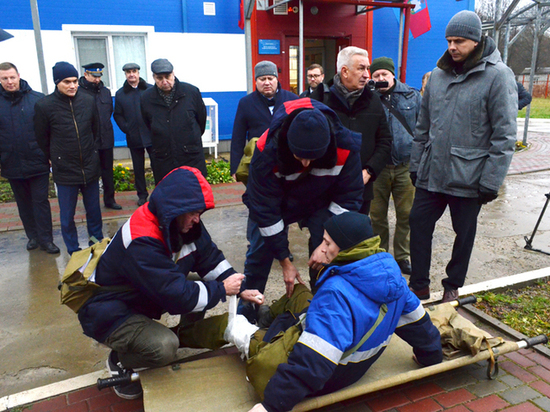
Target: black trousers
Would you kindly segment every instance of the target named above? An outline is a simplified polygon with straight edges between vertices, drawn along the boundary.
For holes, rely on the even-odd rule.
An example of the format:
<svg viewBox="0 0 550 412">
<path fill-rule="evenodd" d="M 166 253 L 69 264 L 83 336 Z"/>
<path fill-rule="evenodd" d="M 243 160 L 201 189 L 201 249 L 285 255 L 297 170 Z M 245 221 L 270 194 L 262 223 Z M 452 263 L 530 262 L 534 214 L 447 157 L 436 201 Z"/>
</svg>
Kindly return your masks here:
<svg viewBox="0 0 550 412">
<path fill-rule="evenodd" d="M 115 203 L 114 191 L 113 170 L 113 148 L 108 149 L 100 149 L 98 150 L 101 166 L 101 175 L 103 187 L 103 196 L 105 205 L 111 205 Z"/>
<path fill-rule="evenodd" d="M 151 163 L 153 162 L 152 153 L 152 147 L 150 146 L 145 148 L 130 148 L 130 152 L 134 171 L 135 181 L 135 186 L 137 193 L 139 199 L 148 199 L 148 192 L 146 187 L 145 170 L 145 149 L 149 155 Z"/>
<path fill-rule="evenodd" d="M 48 199 L 49 177 L 49 173 L 26 179 L 8 179 L 15 198 L 20 216 L 26 234 L 29 239 L 36 239 L 42 245 L 53 241 L 52 232 L 52 221 L 50 204 Z"/>
<path fill-rule="evenodd" d="M 448 289 L 458 289 L 464 284 L 475 239 L 477 225 L 477 218 L 481 208 L 478 202 L 478 198 L 466 198 L 437 193 L 417 188 L 409 219 L 411 232 L 410 237 L 410 242 L 412 273 L 409 284 L 414 290 L 420 290 L 430 285 L 430 272 L 432 245 L 432 240 L 436 222 L 441 218 L 448 204 L 450 211 L 453 229 L 456 234 L 451 259 L 446 267 L 447 278 L 442 280 L 443 288 Z"/>
</svg>

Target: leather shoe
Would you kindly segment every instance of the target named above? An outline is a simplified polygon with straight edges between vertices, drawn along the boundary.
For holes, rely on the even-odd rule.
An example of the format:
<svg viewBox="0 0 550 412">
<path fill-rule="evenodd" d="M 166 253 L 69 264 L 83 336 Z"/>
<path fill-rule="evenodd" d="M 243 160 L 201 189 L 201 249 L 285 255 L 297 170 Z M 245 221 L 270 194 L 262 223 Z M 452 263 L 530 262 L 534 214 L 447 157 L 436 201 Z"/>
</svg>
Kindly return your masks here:
<svg viewBox="0 0 550 412">
<path fill-rule="evenodd" d="M 444 292 L 443 297 L 441 302 L 443 303 L 448 302 L 454 301 L 454 300 L 458 299 L 459 295 L 458 290 L 454 289 L 445 289 Z"/>
<path fill-rule="evenodd" d="M 33 250 L 39 247 L 38 243 L 36 239 L 30 239 L 27 244 L 26 247 L 26 249 L 30 251 L 31 250 Z"/>
<path fill-rule="evenodd" d="M 141 206 L 145 204 L 147 202 L 147 198 L 139 198 L 137 202 L 137 206 Z"/>
<path fill-rule="evenodd" d="M 106 204 L 105 207 L 108 208 L 116 210 L 120 210 L 122 209 L 122 205 L 121 207 L 120 205 L 116 203 L 111 203 L 113 204 Z"/>
<path fill-rule="evenodd" d="M 429 286 L 419 290 L 416 290 L 411 287 L 409 287 L 410 291 L 414 293 L 420 300 L 426 300 L 430 298 L 430 293 Z"/>
<path fill-rule="evenodd" d="M 41 250 L 43 250 L 47 252 L 49 254 L 55 254 L 60 253 L 60 249 L 52 242 L 47 242 L 47 243 L 40 245 Z"/>
<path fill-rule="evenodd" d="M 398 261 L 397 263 L 402 273 L 403 274 L 407 275 L 411 275 L 412 273 L 412 269 L 410 261 L 407 259 L 403 259 L 405 260 Z"/>
</svg>

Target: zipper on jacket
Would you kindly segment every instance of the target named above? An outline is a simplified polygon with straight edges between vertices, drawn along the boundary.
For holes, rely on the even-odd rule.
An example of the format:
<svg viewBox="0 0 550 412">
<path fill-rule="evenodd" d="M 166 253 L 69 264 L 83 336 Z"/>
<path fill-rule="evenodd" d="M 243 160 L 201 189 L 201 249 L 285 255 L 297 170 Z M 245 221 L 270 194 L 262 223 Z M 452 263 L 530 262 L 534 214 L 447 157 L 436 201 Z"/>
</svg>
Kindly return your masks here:
<svg viewBox="0 0 550 412">
<path fill-rule="evenodd" d="M 87 182 L 85 173 L 84 168 L 82 153 L 81 142 L 80 138 L 79 131 L 73 108 L 72 101 L 72 99 L 69 99 L 70 106 L 74 124 L 75 126 L 77 137 L 78 144 L 79 148 L 79 153 L 81 168 L 82 173 L 84 180 L 84 185 Z"/>
</svg>

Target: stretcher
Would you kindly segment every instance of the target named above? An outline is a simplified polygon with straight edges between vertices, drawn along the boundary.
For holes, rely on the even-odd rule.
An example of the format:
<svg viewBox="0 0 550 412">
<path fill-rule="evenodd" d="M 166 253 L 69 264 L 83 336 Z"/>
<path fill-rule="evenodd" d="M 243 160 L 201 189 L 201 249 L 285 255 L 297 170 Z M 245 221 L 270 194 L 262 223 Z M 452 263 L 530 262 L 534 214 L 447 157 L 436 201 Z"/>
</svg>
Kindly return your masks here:
<svg viewBox="0 0 550 412">
<path fill-rule="evenodd" d="M 141 371 L 139 375 L 144 394 L 144 408 L 146 412 L 197 411 L 203 412 L 224 410 L 237 412 L 247 411 L 261 400 L 246 379 L 245 364 L 240 358 L 239 354 L 230 355 L 216 356 L 205 359 L 171 365 L 166 367 Z M 488 360 L 487 375 L 490 380 L 498 374 L 498 356 L 542 343 L 546 343 L 547 339 L 545 335 L 517 342 L 505 341 L 499 338 L 500 344 L 487 350 L 481 350 L 477 354 L 463 353 L 451 360 L 445 360 L 439 364 L 427 367 L 420 367 L 413 359 L 412 348 L 395 334 L 386 350 L 361 379 L 353 385 L 331 394 L 306 399 L 297 405 L 292 411 L 309 411 L 362 395 L 389 388 L 482 361 Z M 448 312 L 450 307 L 465 304 L 465 299 L 454 302 L 433 306 L 426 309 L 433 319 L 443 310 Z M 490 338 L 487 332 L 482 331 L 469 321 L 459 315 L 461 322 Z M 133 379 L 139 379 L 135 373 Z"/>
</svg>

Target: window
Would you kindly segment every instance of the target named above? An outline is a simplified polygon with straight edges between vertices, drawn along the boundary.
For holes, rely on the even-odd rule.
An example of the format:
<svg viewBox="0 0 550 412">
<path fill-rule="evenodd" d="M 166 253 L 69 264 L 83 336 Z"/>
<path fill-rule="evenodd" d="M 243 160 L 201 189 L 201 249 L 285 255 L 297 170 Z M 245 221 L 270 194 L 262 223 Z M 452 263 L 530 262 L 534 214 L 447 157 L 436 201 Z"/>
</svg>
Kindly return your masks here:
<svg viewBox="0 0 550 412">
<path fill-rule="evenodd" d="M 113 94 L 121 87 L 126 79 L 122 68 L 126 63 L 133 62 L 138 64 L 141 68 L 140 73 L 141 77 L 147 80 L 145 35 L 136 33 L 128 34 L 73 34 L 77 58 L 78 69 L 82 75 L 85 72 L 82 66 L 89 63 L 98 62 L 104 64 L 103 75 L 102 80 L 106 87 L 110 88 Z"/>
</svg>

